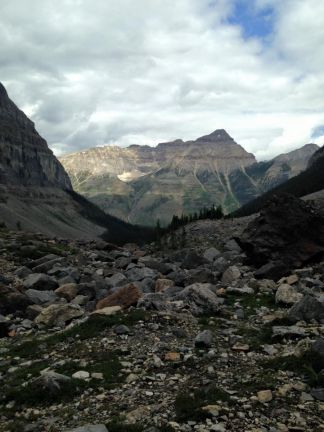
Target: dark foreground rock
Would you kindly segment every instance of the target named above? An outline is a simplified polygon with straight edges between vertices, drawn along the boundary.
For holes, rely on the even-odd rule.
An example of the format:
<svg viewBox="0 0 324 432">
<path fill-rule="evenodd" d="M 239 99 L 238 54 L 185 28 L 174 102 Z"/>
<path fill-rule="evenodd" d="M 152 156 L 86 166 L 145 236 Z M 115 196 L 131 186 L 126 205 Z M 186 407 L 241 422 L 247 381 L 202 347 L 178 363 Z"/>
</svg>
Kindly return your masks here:
<svg viewBox="0 0 324 432">
<path fill-rule="evenodd" d="M 290 269 L 300 267 L 306 263 L 318 260 L 324 255 L 324 219 L 310 203 L 306 202 L 287 194 L 284 194 L 273 197 L 262 210 L 259 217 L 252 221 L 242 235 L 237 241 L 247 254 L 250 262 L 257 267 L 263 266 L 269 263 L 277 263 L 262 270 L 273 271 L 275 278 L 288 274 Z M 265 278 L 266 273 L 262 274 Z"/>
</svg>

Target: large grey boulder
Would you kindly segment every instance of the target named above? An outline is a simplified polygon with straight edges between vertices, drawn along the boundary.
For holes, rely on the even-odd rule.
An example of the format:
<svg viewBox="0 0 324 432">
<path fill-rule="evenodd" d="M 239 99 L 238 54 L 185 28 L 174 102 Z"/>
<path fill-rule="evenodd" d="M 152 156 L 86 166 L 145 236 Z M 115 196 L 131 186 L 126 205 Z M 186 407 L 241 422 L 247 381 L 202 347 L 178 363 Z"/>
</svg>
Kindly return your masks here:
<svg viewBox="0 0 324 432">
<path fill-rule="evenodd" d="M 33 271 L 38 273 L 42 273 L 47 272 L 50 270 L 57 264 L 64 262 L 65 258 L 63 257 L 59 257 L 52 259 L 45 262 L 34 267 L 33 266 Z"/>
<path fill-rule="evenodd" d="M 182 300 L 184 304 L 188 306 L 190 310 L 193 315 L 199 315 L 207 313 L 216 313 L 220 310 L 220 305 L 225 301 L 219 297 L 211 290 L 215 288 L 214 285 L 210 284 L 195 283 L 184 288 L 180 293 L 175 296 L 175 300 Z"/>
<path fill-rule="evenodd" d="M 54 278 L 42 273 L 34 273 L 27 276 L 27 278 L 23 281 L 23 285 L 26 289 L 45 290 L 53 290 L 57 288 L 58 287 L 58 283 L 57 282 Z"/>
<path fill-rule="evenodd" d="M 198 348 L 210 348 L 212 344 L 213 340 L 213 335 L 211 331 L 209 330 L 204 330 L 197 335 L 195 339 L 195 346 Z"/>
<path fill-rule="evenodd" d="M 158 275 L 156 271 L 150 268 L 146 267 L 134 267 L 128 270 L 127 269 L 126 275 L 127 279 L 132 282 L 139 281 L 144 280 L 142 279 L 150 278 L 155 279 Z"/>
<path fill-rule="evenodd" d="M 276 303 L 282 303 L 288 305 L 292 305 L 296 303 L 302 299 L 303 295 L 302 293 L 297 292 L 295 288 L 290 285 L 286 284 L 281 284 L 283 285 L 280 285 L 276 293 L 275 298 Z"/>
<path fill-rule="evenodd" d="M 181 267 L 184 269 L 191 269 L 196 268 L 199 266 L 209 263 L 209 260 L 208 260 L 202 256 L 193 251 L 189 251 L 184 257 L 182 261 Z"/>
<path fill-rule="evenodd" d="M 64 326 L 66 322 L 70 321 L 75 318 L 77 318 L 83 315 L 84 311 L 79 305 L 73 304 L 52 304 L 42 310 L 38 316 L 34 320 L 36 324 L 43 324 L 47 326 Z"/>
<path fill-rule="evenodd" d="M 40 305 L 40 304 L 51 303 L 52 303 L 58 300 L 58 298 L 56 294 L 52 291 L 41 291 L 33 289 L 29 289 L 25 291 L 25 295 L 30 299 L 32 303 Z"/>
<path fill-rule="evenodd" d="M 172 309 L 172 305 L 170 303 L 169 299 L 162 292 L 158 292 L 156 293 L 152 293 L 144 294 L 138 301 L 137 306 L 138 308 L 142 308 L 146 310 L 164 311 L 168 311 Z"/>
<path fill-rule="evenodd" d="M 105 278 L 106 283 L 109 288 L 115 288 L 123 286 L 127 284 L 128 282 L 127 278 L 121 273 L 117 273 L 108 278 Z"/>
<path fill-rule="evenodd" d="M 238 267 L 236 266 L 231 266 L 223 273 L 222 278 L 222 282 L 226 284 L 230 284 L 236 281 L 241 278 L 241 273 Z"/>
<path fill-rule="evenodd" d="M 212 262 L 218 257 L 221 255 L 220 251 L 213 247 L 211 247 L 204 251 L 203 257 L 207 260 L 207 261 Z"/>
<path fill-rule="evenodd" d="M 65 385 L 71 383 L 71 378 L 65 375 L 57 373 L 51 370 L 44 370 L 40 372 L 40 376 L 31 381 L 29 385 L 35 394 L 46 391 L 47 397 L 58 397 L 64 394 L 65 389 Z"/>
<path fill-rule="evenodd" d="M 312 320 L 315 320 L 320 322 L 324 321 L 324 303 L 320 301 L 314 297 L 308 295 L 303 298 L 290 309 L 288 313 L 288 317 L 292 322 L 296 322 L 302 320 L 308 322 Z"/>
<path fill-rule="evenodd" d="M 28 268 L 25 266 L 24 266 L 17 268 L 14 272 L 14 273 L 18 278 L 23 279 L 27 277 L 28 275 L 32 274 L 32 271 Z"/>
</svg>

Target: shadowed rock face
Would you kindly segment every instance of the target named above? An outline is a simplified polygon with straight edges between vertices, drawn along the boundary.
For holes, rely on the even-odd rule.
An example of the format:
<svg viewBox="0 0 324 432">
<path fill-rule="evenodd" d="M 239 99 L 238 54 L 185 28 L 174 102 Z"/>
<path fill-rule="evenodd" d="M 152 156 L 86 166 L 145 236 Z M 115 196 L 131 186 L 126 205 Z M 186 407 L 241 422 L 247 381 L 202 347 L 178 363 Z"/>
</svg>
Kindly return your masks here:
<svg viewBox="0 0 324 432">
<path fill-rule="evenodd" d="M 316 210 L 312 205 L 299 199 L 287 194 L 284 194 L 273 197 L 268 203 L 261 212 L 259 217 L 252 221 L 242 235 L 237 241 L 247 254 L 249 259 L 257 266 L 261 266 L 270 262 L 279 262 L 286 267 L 286 271 L 292 268 L 301 266 L 309 262 L 314 261 L 323 256 L 324 252 L 324 219 Z"/>
<path fill-rule="evenodd" d="M 308 164 L 308 168 L 309 168 L 315 165 L 316 162 L 321 159 L 324 158 L 324 146 L 320 148 L 314 153 L 313 154 L 309 160 Z"/>
<path fill-rule="evenodd" d="M 4 87 L 0 82 L 0 184 L 12 186 L 43 186 L 58 187 L 64 189 L 72 189 L 70 179 L 61 164 L 55 157 L 52 152 L 47 146 L 46 142 L 37 132 L 32 121 L 10 100 Z"/>
</svg>

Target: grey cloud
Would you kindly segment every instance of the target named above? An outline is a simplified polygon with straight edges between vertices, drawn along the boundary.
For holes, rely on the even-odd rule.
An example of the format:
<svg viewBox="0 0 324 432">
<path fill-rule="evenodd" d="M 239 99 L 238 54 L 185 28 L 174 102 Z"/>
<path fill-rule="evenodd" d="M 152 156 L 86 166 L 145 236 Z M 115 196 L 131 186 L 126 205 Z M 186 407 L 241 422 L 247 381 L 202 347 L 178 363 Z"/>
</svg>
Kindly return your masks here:
<svg viewBox="0 0 324 432">
<path fill-rule="evenodd" d="M 321 92 L 324 82 L 322 44 L 323 6 L 316 0 L 304 2 L 269 0 L 254 0 L 257 6 L 271 5 L 275 10 L 277 19 L 274 33 L 266 46 L 256 39 L 244 40 L 239 29 L 225 23 L 234 0 L 139 0 L 62 0 L 55 2 L 48 0 L 9 0 L 2 5 L 0 20 L 0 79 L 7 87 L 11 98 L 31 116 L 37 128 L 57 153 L 74 151 L 97 145 L 114 144 L 126 145 L 135 142 L 151 144 L 176 138 L 192 139 L 218 128 L 226 128 L 236 140 L 263 159 L 304 144 L 311 138 L 313 129 L 323 124 L 324 101 Z M 311 59 L 312 51 L 317 58 Z"/>
</svg>

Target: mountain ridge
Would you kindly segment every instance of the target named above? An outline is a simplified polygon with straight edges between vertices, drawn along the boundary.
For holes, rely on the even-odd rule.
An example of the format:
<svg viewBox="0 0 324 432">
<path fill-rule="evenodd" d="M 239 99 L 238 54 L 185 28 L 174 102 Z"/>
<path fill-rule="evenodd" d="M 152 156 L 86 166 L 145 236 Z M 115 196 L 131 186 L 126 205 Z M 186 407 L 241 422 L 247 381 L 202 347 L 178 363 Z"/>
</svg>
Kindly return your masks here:
<svg viewBox="0 0 324 432">
<path fill-rule="evenodd" d="M 203 206 L 222 205 L 226 212 L 230 212 L 305 169 L 309 158 L 318 147 L 314 144 L 306 145 L 288 154 L 280 155 L 269 162 L 257 162 L 253 154 L 249 153 L 223 129 L 217 129 L 211 133 L 193 140 L 185 141 L 181 139 L 160 143 L 155 147 L 134 145 L 124 148 L 116 146 L 101 146 L 62 156 L 60 160 L 69 174 L 75 189 L 101 207 L 104 211 L 108 211 L 120 218 L 135 223 L 154 225 L 158 219 L 164 224 L 169 224 L 173 214 L 179 215 L 198 212 Z"/>
</svg>

